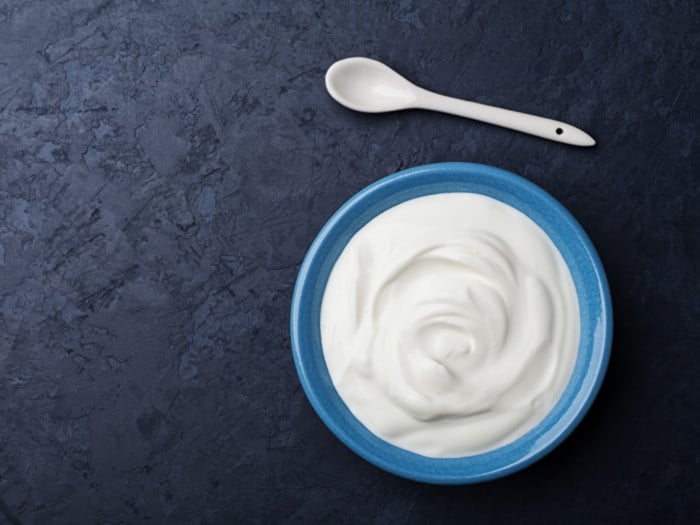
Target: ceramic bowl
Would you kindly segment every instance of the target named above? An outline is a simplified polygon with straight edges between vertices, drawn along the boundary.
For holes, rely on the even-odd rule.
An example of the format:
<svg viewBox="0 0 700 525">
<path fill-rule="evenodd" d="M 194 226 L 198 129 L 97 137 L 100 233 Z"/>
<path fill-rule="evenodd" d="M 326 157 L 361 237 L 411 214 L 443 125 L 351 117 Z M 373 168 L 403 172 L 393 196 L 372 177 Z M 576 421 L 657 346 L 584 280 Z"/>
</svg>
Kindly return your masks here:
<svg viewBox="0 0 700 525">
<path fill-rule="evenodd" d="M 466 163 L 441 163 L 411 168 L 386 177 L 362 190 L 345 203 L 327 222 L 312 244 L 299 271 L 291 305 L 291 340 L 294 360 L 301 383 L 310 402 L 327 427 L 346 445 L 366 460 L 387 471 L 409 479 L 440 484 L 464 484 L 494 479 L 522 469 L 542 457 L 564 440 L 585 415 L 601 385 L 610 354 L 612 331 L 612 312 L 609 288 L 599 257 L 583 229 L 562 205 L 538 186 L 512 173 L 490 166 Z M 356 419 L 339 396 L 330 378 L 323 355 L 320 330 L 320 309 L 325 286 L 333 265 L 352 236 L 374 217 L 391 207 L 412 198 L 444 192 L 469 192 L 483 194 L 513 206 L 533 219 L 550 237 L 561 253 L 570 270 L 579 300 L 581 331 L 578 353 L 572 375 L 558 403 L 536 427 L 512 443 L 482 454 L 456 458 L 430 458 L 394 446 L 373 434 Z"/>
</svg>

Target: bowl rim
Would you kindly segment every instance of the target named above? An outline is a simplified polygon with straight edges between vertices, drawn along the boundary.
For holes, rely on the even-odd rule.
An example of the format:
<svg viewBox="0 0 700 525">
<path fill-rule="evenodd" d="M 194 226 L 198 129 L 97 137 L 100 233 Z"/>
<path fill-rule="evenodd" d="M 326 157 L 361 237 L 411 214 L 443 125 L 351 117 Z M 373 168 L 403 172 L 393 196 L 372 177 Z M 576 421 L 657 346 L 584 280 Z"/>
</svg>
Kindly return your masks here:
<svg viewBox="0 0 700 525">
<path fill-rule="evenodd" d="M 556 448 L 578 425 L 590 408 L 601 386 L 610 358 L 613 324 L 612 305 L 608 283 L 601 261 L 589 237 L 570 212 L 544 189 L 514 173 L 488 165 L 462 162 L 446 162 L 415 166 L 389 175 L 363 188 L 344 203 L 322 227 L 307 252 L 298 274 L 291 302 L 290 330 L 293 359 L 303 389 L 314 410 L 333 434 L 358 455 L 379 468 L 408 479 L 437 484 L 467 484 L 495 479 L 525 468 Z M 513 442 L 488 452 L 459 458 L 429 458 L 392 445 L 370 432 L 349 411 L 330 381 L 324 359 L 320 358 L 328 380 L 323 382 L 314 379 L 313 357 L 304 340 L 304 324 L 311 308 L 308 303 L 318 280 L 310 268 L 329 256 L 329 249 L 341 233 L 345 236 L 341 251 L 355 232 L 375 216 L 398 203 L 423 195 L 439 193 L 444 191 L 430 191 L 405 198 L 397 197 L 395 202 L 379 210 L 350 232 L 337 231 L 348 217 L 361 212 L 363 204 L 382 193 L 397 195 L 405 187 L 424 179 L 424 187 L 439 186 L 440 177 L 480 185 L 470 192 L 491 195 L 485 190 L 500 185 L 513 193 L 504 196 L 515 200 L 498 199 L 523 212 L 544 230 L 564 256 L 563 247 L 579 242 L 584 257 L 572 256 L 576 264 L 565 256 L 565 261 L 571 272 L 579 298 L 579 310 L 583 309 L 581 294 L 582 289 L 600 303 L 600 311 L 595 320 L 595 333 L 590 333 L 590 356 L 581 364 L 585 335 L 583 329 L 574 371 L 558 403 L 538 425 Z M 522 208 L 529 198 L 544 206 L 539 220 Z M 328 408 L 328 396 L 336 396 L 345 409 L 343 416 Z M 575 237 L 565 243 L 554 238 L 548 228 L 558 231 L 562 227 L 565 237 L 567 231 Z M 593 282 L 583 282 L 573 274 L 576 268 L 582 268 L 594 277 Z M 348 415 L 362 434 L 362 441 L 346 426 Z M 380 453 L 367 446 L 366 440 L 380 449 Z M 331 269 L 337 258 L 337 253 L 332 261 Z M 323 290 L 328 279 L 324 276 Z M 516 204 L 518 195 L 523 201 Z"/>
</svg>

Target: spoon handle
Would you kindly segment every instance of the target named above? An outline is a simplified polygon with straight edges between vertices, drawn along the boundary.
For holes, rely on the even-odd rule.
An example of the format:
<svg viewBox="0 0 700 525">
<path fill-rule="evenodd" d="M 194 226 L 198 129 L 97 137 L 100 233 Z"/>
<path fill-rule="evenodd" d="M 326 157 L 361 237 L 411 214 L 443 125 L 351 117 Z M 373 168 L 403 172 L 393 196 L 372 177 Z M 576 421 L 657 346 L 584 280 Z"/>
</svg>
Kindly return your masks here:
<svg viewBox="0 0 700 525">
<path fill-rule="evenodd" d="M 420 88 L 414 106 L 420 108 L 451 114 L 499 126 L 526 133 L 561 143 L 578 146 L 595 146 L 595 140 L 584 131 L 569 124 L 555 120 L 492 106 L 445 96 Z"/>
</svg>

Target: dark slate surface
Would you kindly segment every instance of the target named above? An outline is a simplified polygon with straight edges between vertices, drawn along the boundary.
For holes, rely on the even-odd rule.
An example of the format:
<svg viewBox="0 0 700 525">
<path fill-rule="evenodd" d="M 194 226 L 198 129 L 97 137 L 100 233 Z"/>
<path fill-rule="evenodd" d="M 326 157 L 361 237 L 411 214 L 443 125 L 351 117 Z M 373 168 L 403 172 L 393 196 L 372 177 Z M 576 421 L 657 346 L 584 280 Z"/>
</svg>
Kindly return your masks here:
<svg viewBox="0 0 700 525">
<path fill-rule="evenodd" d="M 407 523 L 436 522 L 697 523 L 700 464 L 700 352 L 700 201 L 699 92 L 700 4 L 694 1 L 576 2 L 362 2 L 348 10 L 341 2 L 175 1 L 0 1 L 0 523 Z M 594 409 L 564 445 L 536 465 L 506 479 L 469 487 L 436 487 L 406 481 L 380 471 L 346 449 L 321 423 L 301 392 L 290 353 L 288 312 L 295 276 L 308 245 L 332 212 L 361 187 L 400 168 L 437 161 L 476 161 L 510 169 L 543 186 L 568 207 L 588 231 L 608 271 L 615 306 L 616 330 L 609 374 Z M 355 114 L 335 104 L 324 91 L 323 72 L 333 61 L 353 54 L 380 58 L 419 84 L 450 94 L 554 117 L 582 127 L 599 140 L 595 149 L 577 149 L 447 116 L 417 112 L 377 116 Z"/>
</svg>

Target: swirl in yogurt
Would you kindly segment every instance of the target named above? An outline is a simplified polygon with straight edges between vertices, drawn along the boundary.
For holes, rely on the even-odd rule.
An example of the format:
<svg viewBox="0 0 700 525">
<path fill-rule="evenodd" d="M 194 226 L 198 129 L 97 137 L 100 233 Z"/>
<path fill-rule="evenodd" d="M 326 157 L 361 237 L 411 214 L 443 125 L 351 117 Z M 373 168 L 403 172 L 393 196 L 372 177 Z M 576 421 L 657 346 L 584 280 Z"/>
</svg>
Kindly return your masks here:
<svg viewBox="0 0 700 525">
<path fill-rule="evenodd" d="M 450 193 L 426 196 L 404 202 L 378 215 L 354 235 L 333 267 L 324 294 L 321 310 L 321 334 L 324 357 L 337 392 L 357 419 L 379 437 L 399 447 L 430 457 L 461 457 L 486 452 L 516 440 L 539 423 L 558 401 L 571 375 L 577 353 L 580 329 L 578 299 L 570 272 L 556 246 L 536 223 L 513 207 L 489 197 L 470 193 Z"/>
</svg>

